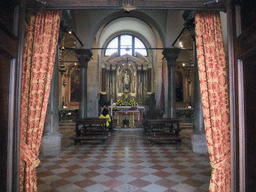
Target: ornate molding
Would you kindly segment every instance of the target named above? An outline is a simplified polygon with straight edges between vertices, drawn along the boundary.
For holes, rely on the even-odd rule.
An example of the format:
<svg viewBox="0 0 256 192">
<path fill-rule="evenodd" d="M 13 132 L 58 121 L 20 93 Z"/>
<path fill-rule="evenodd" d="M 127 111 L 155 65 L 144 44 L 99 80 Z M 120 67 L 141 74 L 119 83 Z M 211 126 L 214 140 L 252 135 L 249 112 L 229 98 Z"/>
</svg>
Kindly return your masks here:
<svg viewBox="0 0 256 192">
<path fill-rule="evenodd" d="M 142 55 L 138 53 L 136 57 L 131 55 L 126 54 L 121 56 L 119 56 L 115 53 L 113 54 L 104 60 L 105 65 L 108 70 L 109 70 L 111 65 L 112 69 L 116 69 L 116 66 L 123 63 L 127 64 L 131 63 L 131 62 L 136 64 L 138 68 L 139 69 L 143 68 L 143 70 L 146 70 L 148 66 L 149 62 L 149 60 L 145 57 Z"/>
<path fill-rule="evenodd" d="M 222 11 L 226 11 L 226 4 L 224 0 L 218 1 L 213 1 L 213 3 L 209 0 L 209 2 L 205 3 L 205 0 L 197 0 L 199 1 L 191 0 L 142 0 L 132 0 L 131 3 L 137 10 L 157 10 L 176 9 L 181 10 L 179 9 L 200 10 L 209 10 L 209 9 Z M 122 0 L 118 0 L 113 1 L 107 0 L 95 0 L 91 1 L 79 0 L 47 0 L 44 9 L 69 9 L 67 10 L 75 9 L 105 9 L 122 10 L 125 8 L 123 7 L 124 1 Z M 28 8 L 41 8 L 41 4 L 38 5 L 37 1 L 28 4 Z"/>
</svg>

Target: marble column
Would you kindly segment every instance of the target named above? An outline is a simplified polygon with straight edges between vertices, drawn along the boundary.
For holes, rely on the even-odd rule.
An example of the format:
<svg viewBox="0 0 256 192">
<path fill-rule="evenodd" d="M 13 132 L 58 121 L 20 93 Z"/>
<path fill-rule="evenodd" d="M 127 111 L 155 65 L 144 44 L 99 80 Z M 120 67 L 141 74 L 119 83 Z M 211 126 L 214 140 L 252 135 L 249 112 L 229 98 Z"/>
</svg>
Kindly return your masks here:
<svg viewBox="0 0 256 192">
<path fill-rule="evenodd" d="M 175 118 L 176 116 L 176 82 L 175 77 L 176 69 L 176 60 L 180 51 L 180 49 L 178 48 L 165 48 L 163 51 L 164 58 L 167 60 L 168 72 L 168 117 L 171 118 Z"/>
<path fill-rule="evenodd" d="M 86 118 L 87 116 L 87 73 L 88 63 L 90 60 L 92 56 L 92 53 L 90 49 L 76 49 L 75 51 L 77 55 L 77 57 L 80 63 L 80 77 L 81 95 L 81 99 L 79 105 L 79 118 Z"/>
<path fill-rule="evenodd" d="M 58 85 L 59 87 L 59 72 L 58 70 L 59 66 L 58 62 L 59 58 L 59 49 L 57 49 L 55 61 L 51 83 L 50 93 L 49 98 L 47 109 L 46 117 L 45 121 L 44 130 L 41 147 L 41 154 L 45 156 L 56 156 L 60 154 L 61 150 L 61 135 L 59 131 L 59 92 L 55 90 L 59 90 Z"/>
<path fill-rule="evenodd" d="M 205 132 L 204 123 L 203 113 L 202 104 L 201 94 L 199 77 L 198 70 L 197 56 L 196 49 L 195 29 L 195 25 L 194 20 L 195 20 L 194 11 L 185 11 L 183 15 L 183 18 L 185 21 L 184 25 L 189 32 L 193 40 L 193 47 L 194 75 L 194 113 L 193 128 L 193 132 L 191 136 L 192 144 L 192 148 L 193 152 L 197 153 L 204 154 L 208 153 L 208 149 L 207 144 Z"/>
</svg>

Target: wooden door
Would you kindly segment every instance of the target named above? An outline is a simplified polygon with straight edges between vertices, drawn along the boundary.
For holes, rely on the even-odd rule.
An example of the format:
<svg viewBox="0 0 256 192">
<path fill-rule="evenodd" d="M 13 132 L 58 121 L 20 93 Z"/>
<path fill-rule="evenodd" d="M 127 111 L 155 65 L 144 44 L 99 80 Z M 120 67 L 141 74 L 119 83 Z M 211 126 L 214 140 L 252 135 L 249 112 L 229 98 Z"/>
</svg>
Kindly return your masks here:
<svg viewBox="0 0 256 192">
<path fill-rule="evenodd" d="M 243 184 L 242 185 L 241 191 L 254 191 L 256 187 L 256 121 L 256 29 L 255 31 L 256 23 L 256 5 L 255 1 L 245 2 L 247 1 L 243 0 L 237 5 L 241 7 L 236 11 L 240 11 L 241 22 L 239 27 L 239 17 L 237 23 L 237 45 L 237 49 L 238 69 L 242 69 L 238 71 L 239 77 L 243 79 L 243 83 L 244 89 L 239 91 L 241 97 L 239 98 L 241 104 L 241 100 L 244 99 L 244 107 L 241 112 L 241 117 L 245 121 L 241 121 L 240 134 L 242 137 L 242 141 L 240 141 L 240 154 L 244 154 L 244 156 L 240 157 L 240 171 Z"/>
<path fill-rule="evenodd" d="M 233 134 L 232 141 L 234 144 L 232 150 L 234 155 L 233 156 L 233 191 L 247 191 L 245 192 L 255 191 L 256 185 L 256 105 L 256 2 L 247 0 L 230 0 L 228 8 L 229 19 L 228 24 L 230 27 L 230 67 L 231 97 L 231 109 L 233 109 Z"/>
<path fill-rule="evenodd" d="M 21 42 L 23 38 L 24 34 L 23 30 L 18 31 L 19 26 L 19 21 L 21 21 L 21 14 L 24 22 L 25 8 L 20 9 L 21 0 L 11 0 L 9 1 L 1 1 L 0 4 L 0 71 L 0 118 L 1 116 L 0 128 L 0 191 L 18 191 L 19 183 L 19 124 L 19 100 L 21 69 L 22 46 Z"/>
<path fill-rule="evenodd" d="M 244 151 L 244 161 L 240 164 L 241 172 L 245 175 L 243 175 L 245 183 L 244 187 L 246 191 L 254 191 L 256 187 L 256 130 L 256 55 L 254 54 L 243 59 L 243 63 L 240 64 L 243 65 L 244 85 L 244 130 L 240 130 L 244 132 L 244 142 L 241 146 L 241 150 Z"/>
</svg>

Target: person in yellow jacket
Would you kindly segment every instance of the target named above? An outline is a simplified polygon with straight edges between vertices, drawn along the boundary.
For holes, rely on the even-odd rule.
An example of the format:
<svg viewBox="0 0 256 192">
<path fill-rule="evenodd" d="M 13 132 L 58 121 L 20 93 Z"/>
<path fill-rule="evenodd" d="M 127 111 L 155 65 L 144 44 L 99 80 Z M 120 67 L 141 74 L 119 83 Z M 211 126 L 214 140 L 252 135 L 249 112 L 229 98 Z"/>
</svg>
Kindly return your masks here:
<svg viewBox="0 0 256 192">
<path fill-rule="evenodd" d="M 111 120 L 110 115 L 108 113 L 108 109 L 106 108 L 105 107 L 102 111 L 101 116 L 100 114 L 99 118 L 103 118 L 107 119 L 106 123 L 106 127 L 108 128 L 110 124 Z"/>
</svg>

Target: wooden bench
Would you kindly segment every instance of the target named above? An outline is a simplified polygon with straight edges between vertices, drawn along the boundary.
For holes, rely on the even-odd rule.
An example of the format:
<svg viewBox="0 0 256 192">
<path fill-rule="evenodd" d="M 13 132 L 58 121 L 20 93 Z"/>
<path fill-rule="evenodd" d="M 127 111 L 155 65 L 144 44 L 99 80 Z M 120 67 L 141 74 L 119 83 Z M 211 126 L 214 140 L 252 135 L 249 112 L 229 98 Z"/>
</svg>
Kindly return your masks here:
<svg viewBox="0 0 256 192">
<path fill-rule="evenodd" d="M 148 140 L 152 143 L 154 142 L 155 143 L 161 143 L 165 142 L 172 143 L 176 143 L 180 144 L 181 142 L 181 138 L 180 136 L 172 135 L 155 135 L 153 136 L 148 136 Z"/>
<path fill-rule="evenodd" d="M 97 140 L 103 142 L 104 142 L 108 139 L 108 135 L 106 127 L 106 123 L 107 119 L 99 118 L 88 118 L 84 119 L 80 119 L 74 120 L 76 123 L 76 127 L 75 132 L 76 130 L 76 136 L 70 139 L 74 139 L 75 144 L 76 146 L 77 142 L 81 142 L 83 140 Z M 80 126 L 81 125 L 83 126 Z"/>
<path fill-rule="evenodd" d="M 152 142 L 172 142 L 179 143 L 180 145 L 181 140 L 180 135 L 179 137 L 180 126 L 179 127 L 180 119 L 178 118 L 163 118 L 161 119 L 146 119 L 144 123 L 144 133 L 147 137 L 148 140 Z"/>
</svg>

